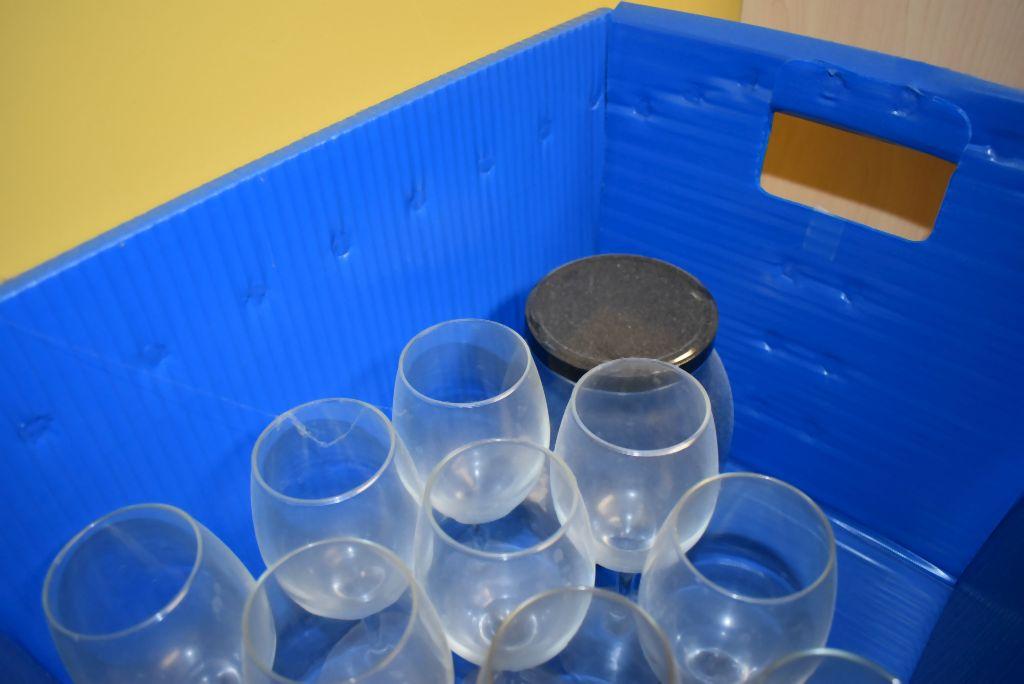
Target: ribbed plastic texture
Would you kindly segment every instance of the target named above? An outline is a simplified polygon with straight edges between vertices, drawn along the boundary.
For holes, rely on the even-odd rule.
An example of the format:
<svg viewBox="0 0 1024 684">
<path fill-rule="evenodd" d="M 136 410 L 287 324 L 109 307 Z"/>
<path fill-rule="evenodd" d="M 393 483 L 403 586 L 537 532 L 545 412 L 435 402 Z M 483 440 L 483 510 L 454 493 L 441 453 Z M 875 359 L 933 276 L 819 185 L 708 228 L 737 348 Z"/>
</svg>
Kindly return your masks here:
<svg viewBox="0 0 1024 684">
<path fill-rule="evenodd" d="M 60 669 L 39 607 L 42 581 L 48 562 L 77 530 L 114 507 L 156 500 L 184 507 L 232 547 L 254 572 L 261 569 L 249 512 L 249 453 L 257 436 L 279 411 L 319 397 L 352 396 L 388 408 L 399 354 L 405 342 L 423 327 L 452 317 L 490 317 L 522 328 L 525 298 L 536 281 L 559 264 L 594 252 L 603 141 L 606 13 L 581 20 L 456 72 L 294 145 L 129 224 L 4 287 L 0 304 L 0 450 L 4 462 L 0 490 L 3 600 L 0 604 L 0 627 L 55 672 Z"/>
<path fill-rule="evenodd" d="M 1018 388 L 1024 377 L 1024 136 L 1024 93 L 919 63 L 755 27 L 621 4 L 609 24 L 607 142 L 599 247 L 606 252 L 640 252 L 681 265 L 704 282 L 720 306 L 718 349 L 733 381 L 735 409 L 734 466 L 771 473 L 795 484 L 822 503 L 840 523 L 839 598 L 831 643 L 866 655 L 908 678 L 958 575 L 1024 490 L 1024 470 L 1018 427 L 1024 419 Z M 777 109 L 893 141 L 958 163 L 933 232 L 925 242 L 912 242 L 766 194 L 758 184 L 773 115 Z"/>
<path fill-rule="evenodd" d="M 0 287 L 0 509 L 3 513 L 0 622 L 10 662 L 33 657 L 62 677 L 38 601 L 46 566 L 69 536 L 99 515 L 124 504 L 155 500 L 183 506 L 233 548 L 254 572 L 260 569 L 249 513 L 248 454 L 260 430 L 281 410 L 318 397 L 351 396 L 388 408 L 398 353 L 410 336 L 432 323 L 458 316 L 488 316 L 522 329 L 524 298 L 538 278 L 565 261 L 597 252 L 638 252 L 670 261 L 693 273 L 714 293 L 721 313 L 717 347 L 729 370 L 737 407 L 732 467 L 757 469 L 789 480 L 820 501 L 834 518 L 839 546 L 839 597 L 831 640 L 909 678 L 959 576 L 1024 489 L 1018 432 L 1024 412 L 1017 394 L 1024 378 L 1024 94 L 917 63 L 771 31 L 623 4 L 617 10 L 585 17 L 412 91 L 220 179 Z M 958 163 L 934 232 L 925 242 L 911 242 L 765 194 L 758 179 L 774 110 L 783 110 L 915 147 Z M 987 582 L 991 596 L 967 603 L 964 633 L 988 605 L 1018 621 Z M 988 569 L 1021 546 L 1003 543 L 983 556 Z M 946 631 L 940 651 L 958 647 L 956 626 Z"/>
</svg>

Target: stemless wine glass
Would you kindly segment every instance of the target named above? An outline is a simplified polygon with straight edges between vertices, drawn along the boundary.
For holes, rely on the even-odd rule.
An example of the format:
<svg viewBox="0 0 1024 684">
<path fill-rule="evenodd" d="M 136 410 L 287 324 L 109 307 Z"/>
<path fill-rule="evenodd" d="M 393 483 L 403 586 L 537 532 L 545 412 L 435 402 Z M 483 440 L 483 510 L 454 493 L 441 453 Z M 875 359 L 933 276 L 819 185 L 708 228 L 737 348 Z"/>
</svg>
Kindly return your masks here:
<svg viewBox="0 0 1024 684">
<path fill-rule="evenodd" d="M 301 682 L 360 684 L 406 682 L 452 683 L 453 661 L 438 615 L 408 569 L 394 553 L 375 543 L 354 538 L 338 538 L 318 541 L 287 554 L 261 576 L 246 603 L 242 623 L 246 684 Z"/>
<path fill-rule="evenodd" d="M 241 682 L 241 617 L 245 599 L 255 582 L 241 562 L 217 537 L 181 509 L 161 504 L 142 504 L 119 509 L 90 524 L 63 547 L 46 574 L 42 598 L 43 607 L 55 645 L 72 679 L 80 684 L 118 682 Z"/>
<path fill-rule="evenodd" d="M 645 566 L 639 587 L 639 602 L 668 634 L 684 675 L 719 684 L 741 682 L 767 664 L 792 651 L 824 646 L 831 626 L 836 594 L 835 543 L 830 523 L 818 506 L 801 491 L 777 479 L 751 473 L 732 473 L 711 477 L 693 487 L 680 499 L 659 532 Z"/>
<path fill-rule="evenodd" d="M 352 399 L 323 399 L 298 406 L 277 417 L 262 433 L 252 451 L 251 499 L 254 528 L 263 559 L 269 567 L 291 550 L 315 541 L 338 536 L 355 536 L 377 542 L 397 553 L 407 563 L 411 562 L 418 502 L 403 484 L 399 471 L 414 468 L 400 438 L 385 416 L 374 406 Z"/>
<path fill-rule="evenodd" d="M 717 472 L 717 451 L 714 421 L 707 392 L 691 375 L 670 363 L 649 359 L 626 358 L 607 362 L 587 372 L 576 384 L 559 432 L 555 450 L 575 473 L 589 514 L 597 563 L 616 571 L 631 573 L 640 571 L 658 529 L 679 497 L 692 485 Z"/>
<path fill-rule="evenodd" d="M 788 655 L 770 665 L 761 673 L 753 679 L 751 684 L 900 684 L 900 680 L 875 663 L 855 654 L 841 650 L 826 648 L 818 648 Z"/>
<path fill-rule="evenodd" d="M 408 484 L 418 493 L 431 470 L 443 457 L 458 447 L 481 439 L 496 438 L 524 439 L 548 447 L 550 428 L 543 388 L 527 344 L 515 331 L 497 322 L 475 319 L 460 319 L 442 323 L 422 331 L 407 344 L 400 357 L 393 402 L 393 418 L 396 429 L 406 443 L 416 467 L 416 481 Z"/>
<path fill-rule="evenodd" d="M 501 620 L 528 597 L 558 586 L 593 585 L 595 568 L 590 551 L 585 509 L 571 471 L 562 460 L 545 448 L 524 440 L 493 439 L 472 443 L 449 454 L 432 471 L 425 488 L 417 539 L 416 573 L 443 620 L 452 649 L 463 658 L 479 665 Z M 556 638 L 559 626 L 538 625 L 543 637 Z"/>
<path fill-rule="evenodd" d="M 718 329 L 718 309 L 713 296 L 696 277 L 673 264 L 638 254 L 597 254 L 563 264 L 538 281 L 526 301 L 526 321 L 537 351 L 537 365 L 546 395 L 553 440 L 557 434 L 575 382 L 588 370 L 616 358 L 654 358 L 677 365 L 693 375 L 707 390 L 714 417 L 720 464 L 728 457 L 733 429 L 733 400 L 728 376 L 714 344 Z"/>
<path fill-rule="evenodd" d="M 525 602 L 504 620 L 495 635 L 476 684 L 539 684 L 569 681 L 615 684 L 676 683 L 679 677 L 672 649 L 664 633 L 644 610 L 624 597 L 604 590 L 585 587 L 566 587 L 548 591 Z"/>
</svg>

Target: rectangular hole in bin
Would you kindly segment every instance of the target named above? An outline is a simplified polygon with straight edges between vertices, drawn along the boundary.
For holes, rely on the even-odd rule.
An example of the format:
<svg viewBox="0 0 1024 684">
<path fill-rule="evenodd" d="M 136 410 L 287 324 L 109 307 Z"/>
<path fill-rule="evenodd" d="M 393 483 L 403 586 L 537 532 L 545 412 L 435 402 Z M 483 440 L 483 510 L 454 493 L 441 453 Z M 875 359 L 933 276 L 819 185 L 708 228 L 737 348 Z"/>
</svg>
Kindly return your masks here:
<svg viewBox="0 0 1024 684">
<path fill-rule="evenodd" d="M 911 240 L 924 241 L 931 233 L 955 165 L 937 157 L 879 139 L 854 133 L 777 111 L 774 118 L 761 176 L 761 186 L 766 192 Z"/>
</svg>

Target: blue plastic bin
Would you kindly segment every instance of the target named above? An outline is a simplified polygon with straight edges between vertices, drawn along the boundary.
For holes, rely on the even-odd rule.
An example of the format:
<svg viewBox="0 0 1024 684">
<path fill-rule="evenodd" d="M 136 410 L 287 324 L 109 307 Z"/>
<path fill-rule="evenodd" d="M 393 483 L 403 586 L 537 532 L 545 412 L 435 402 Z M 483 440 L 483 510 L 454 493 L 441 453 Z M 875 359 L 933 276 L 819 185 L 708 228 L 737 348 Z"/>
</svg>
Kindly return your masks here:
<svg viewBox="0 0 1024 684">
<path fill-rule="evenodd" d="M 831 513 L 840 546 L 838 603 L 831 643 L 876 660 L 899 675 L 919 681 L 1010 681 L 1021 673 L 1024 642 L 1022 508 L 1008 516 L 1024 491 L 1024 401 L 1024 93 L 919 63 L 744 25 L 623 4 L 613 11 L 591 14 L 386 102 L 154 210 L 0 288 L 0 520 L 4 680 L 31 674 L 18 649 L 64 678 L 40 609 L 41 584 L 49 561 L 76 531 L 111 508 L 157 500 L 186 508 L 236 550 L 255 574 L 261 570 L 249 514 L 249 449 L 264 425 L 285 408 L 322 396 L 354 396 L 387 408 L 400 348 L 417 331 L 444 318 L 491 317 L 522 329 L 524 298 L 538 278 L 565 261 L 598 252 L 637 252 L 672 261 L 697 275 L 717 297 L 722 321 L 717 346 L 729 370 L 737 403 L 732 467 L 765 471 L 802 487 Z M 909 241 L 769 195 L 758 184 L 773 113 L 780 110 L 890 140 L 957 163 L 933 233 L 923 242 Z"/>
</svg>

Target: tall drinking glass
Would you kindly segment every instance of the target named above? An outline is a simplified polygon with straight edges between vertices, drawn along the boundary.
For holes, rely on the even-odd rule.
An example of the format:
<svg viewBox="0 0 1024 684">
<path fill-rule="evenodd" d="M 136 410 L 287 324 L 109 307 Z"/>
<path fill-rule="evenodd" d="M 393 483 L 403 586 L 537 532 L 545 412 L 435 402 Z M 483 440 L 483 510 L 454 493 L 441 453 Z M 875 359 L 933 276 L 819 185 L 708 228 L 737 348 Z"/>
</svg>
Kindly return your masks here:
<svg viewBox="0 0 1024 684">
<path fill-rule="evenodd" d="M 494 321 L 462 319 L 445 322 L 422 331 L 407 344 L 400 357 L 393 402 L 393 420 L 416 465 L 416 481 L 409 486 L 419 492 L 431 469 L 444 457 L 458 447 L 481 439 L 498 438 L 523 439 L 548 447 L 550 430 L 543 388 L 527 344 L 515 331 Z"/>
<path fill-rule="evenodd" d="M 588 682 L 614 684 L 676 684 L 679 676 L 672 649 L 665 634 L 643 609 L 620 595 L 603 590 L 585 587 L 566 587 L 548 591 L 525 602 L 506 618 L 495 634 L 476 684 L 555 684 L 559 682 Z"/>
<path fill-rule="evenodd" d="M 770 665 L 752 680 L 751 684 L 900 684 L 900 680 L 875 663 L 855 654 L 836 649 L 820 648 L 791 654 Z"/>
<path fill-rule="evenodd" d="M 287 554 L 261 576 L 246 603 L 241 625 L 244 637 L 244 671 L 247 684 L 314 682 L 321 684 L 379 684 L 401 682 L 452 683 L 453 675 L 452 659 L 439 618 L 410 571 L 396 555 L 378 544 L 354 538 L 338 538 L 319 541 Z"/>
<path fill-rule="evenodd" d="M 251 499 L 253 520 L 260 551 L 267 566 L 273 565 L 288 552 L 315 541 L 338 536 L 355 536 L 377 542 L 394 551 L 407 562 L 411 561 L 418 502 L 404 486 L 399 471 L 414 468 L 400 438 L 385 416 L 373 406 L 353 399 L 323 399 L 295 407 L 276 418 L 259 437 L 252 452 Z"/>
<path fill-rule="evenodd" d="M 640 580 L 639 602 L 668 634 L 685 677 L 720 684 L 740 683 L 771 662 L 793 651 L 824 646 L 829 633 L 836 597 L 835 543 L 830 523 L 818 506 L 801 491 L 777 479 L 751 473 L 730 473 L 709 478 L 690 489 L 672 510 L 656 539 Z"/>
<path fill-rule="evenodd" d="M 564 459 L 576 476 L 591 521 L 597 563 L 615 571 L 631 573 L 640 572 L 657 531 L 674 504 L 689 487 L 717 472 L 717 443 L 709 397 L 700 383 L 679 367 L 657 360 L 629 358 L 606 362 L 586 373 L 575 386 L 558 435 L 555 452 Z"/>
<path fill-rule="evenodd" d="M 590 552 L 585 510 L 572 473 L 562 460 L 545 448 L 523 440 L 485 440 L 457 449 L 437 464 L 426 484 L 417 540 L 416 574 L 441 616 L 453 651 L 479 666 L 498 624 L 519 604 L 538 593 L 560 586 L 593 585 L 595 566 Z M 554 639 L 564 630 L 558 624 L 537 626 L 542 637 Z"/>
<path fill-rule="evenodd" d="M 79 684 L 119 682 L 218 682 L 226 684 L 241 682 L 241 616 L 246 596 L 255 583 L 243 564 L 216 536 L 182 510 L 162 504 L 142 504 L 119 509 L 90 524 L 67 543 L 54 560 L 46 576 L 42 598 L 43 607 L 55 645 L 72 679 Z"/>
</svg>

